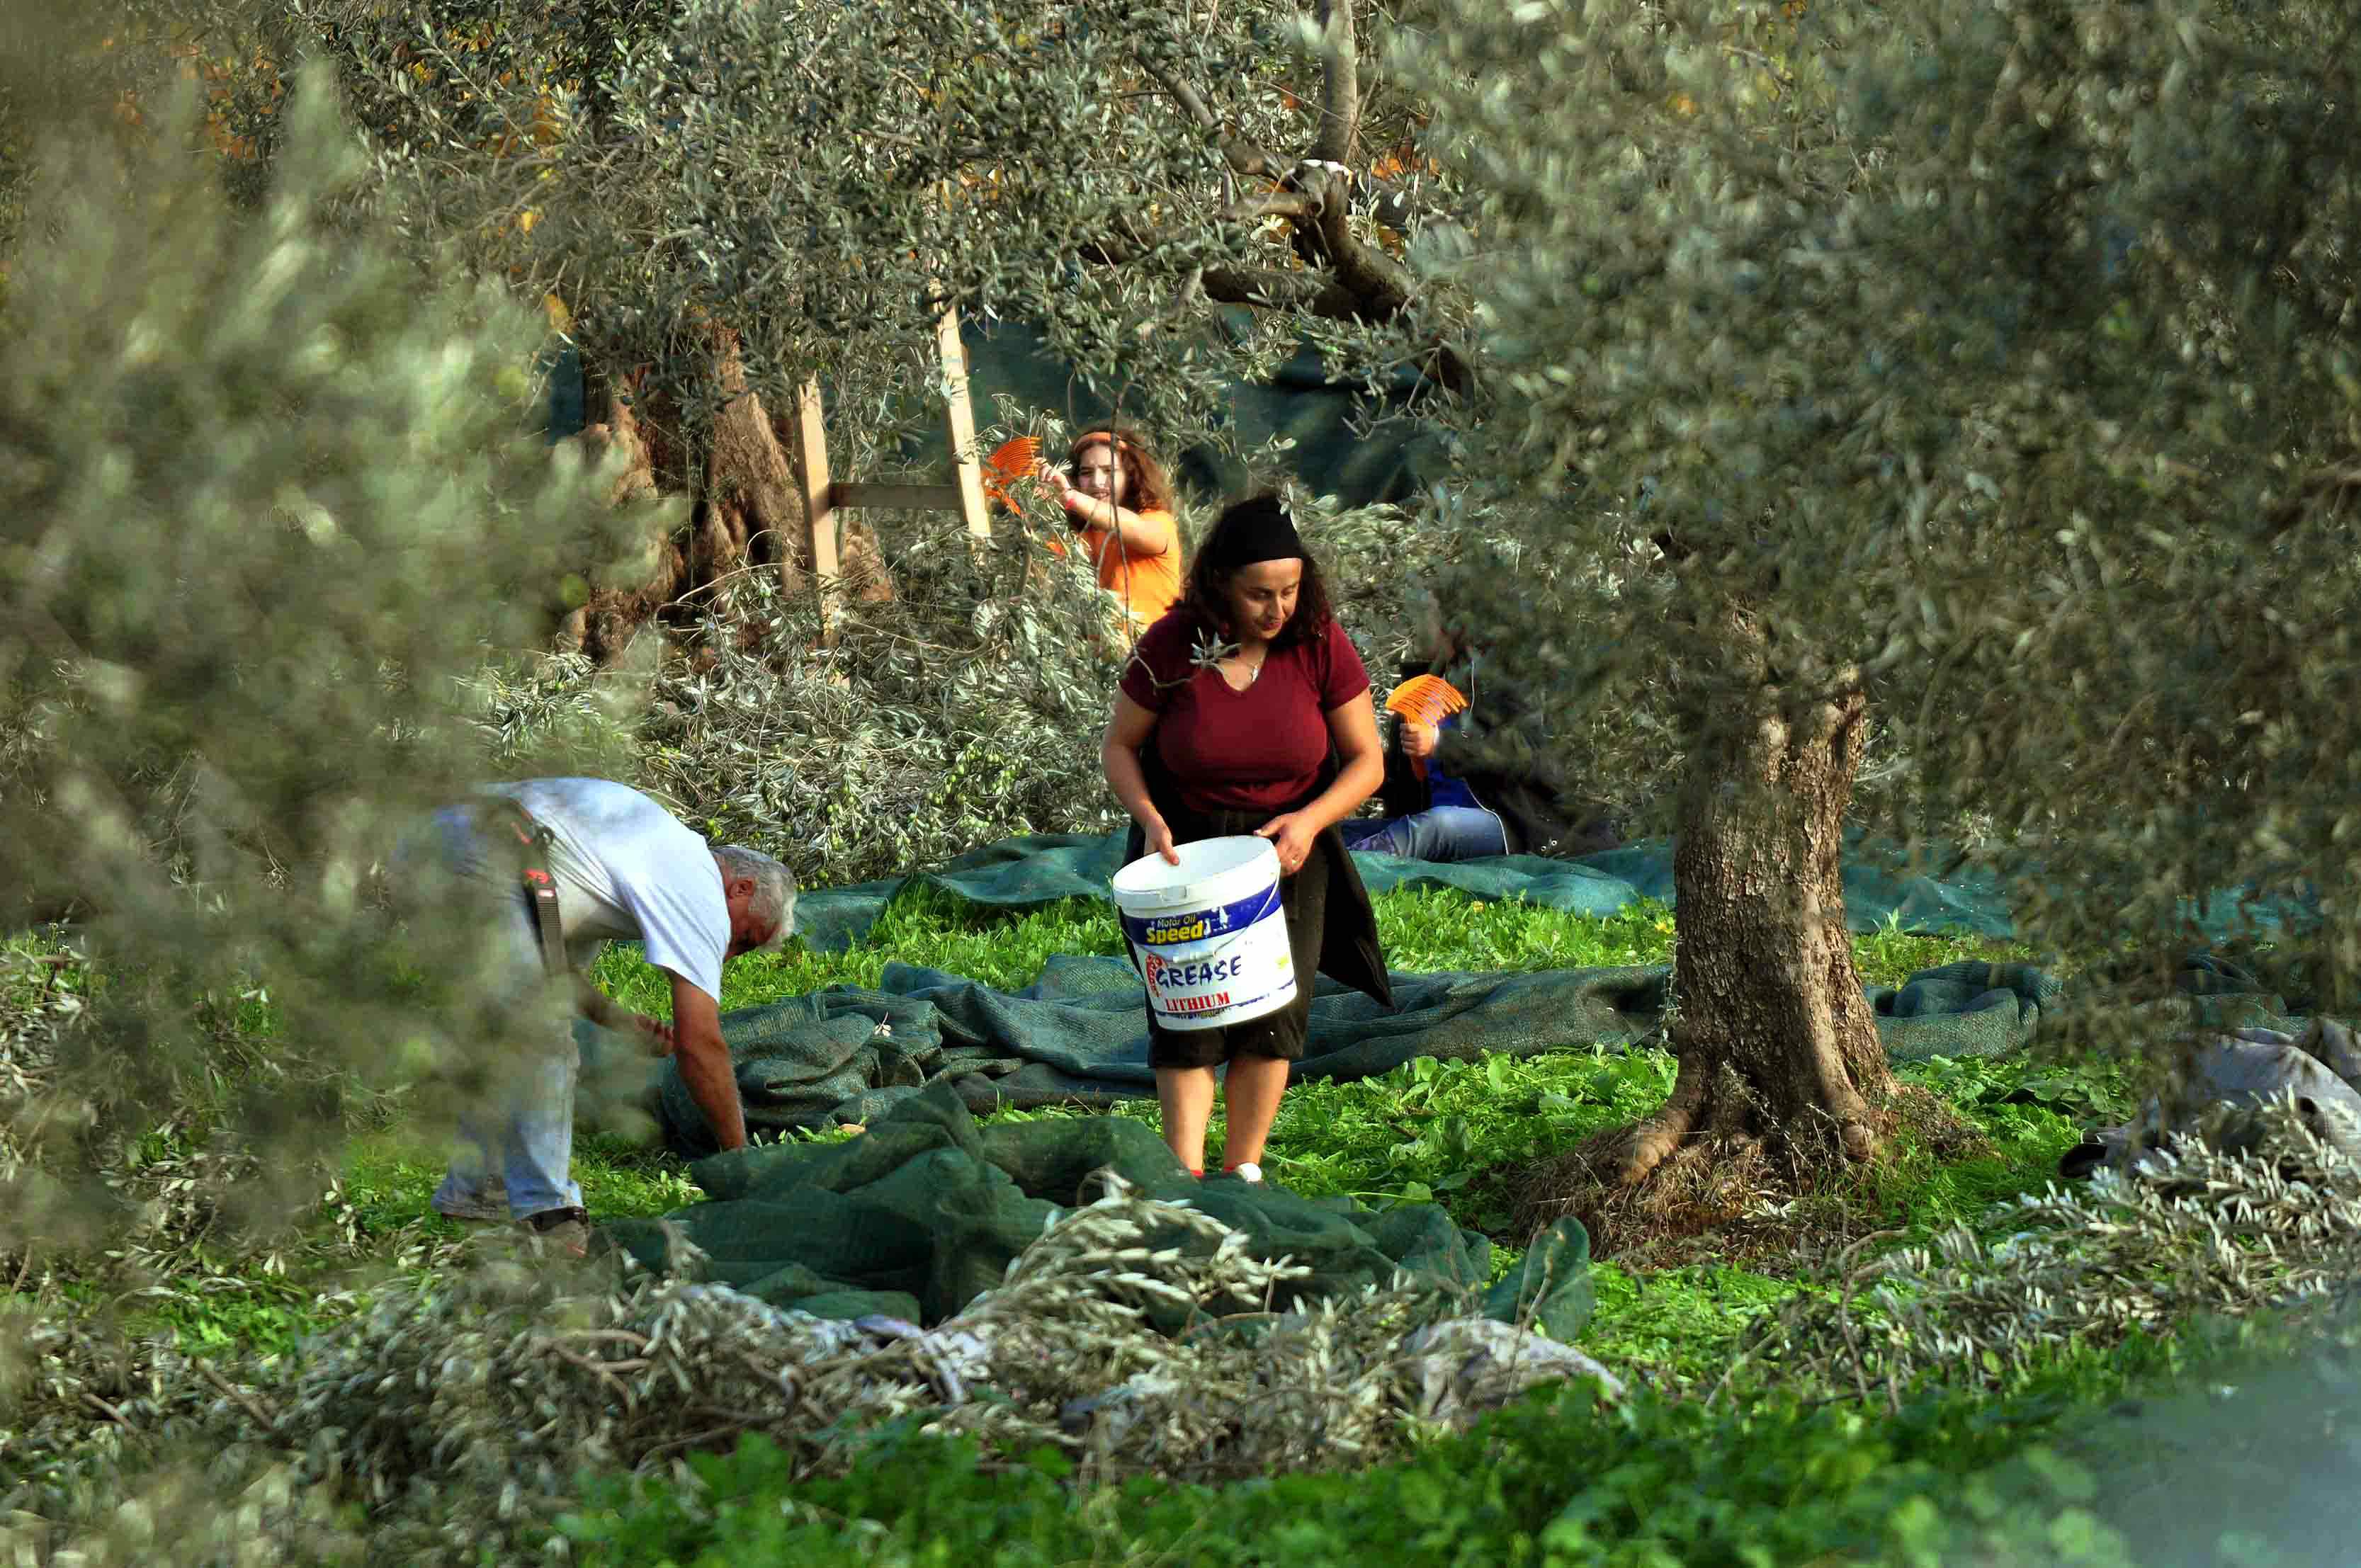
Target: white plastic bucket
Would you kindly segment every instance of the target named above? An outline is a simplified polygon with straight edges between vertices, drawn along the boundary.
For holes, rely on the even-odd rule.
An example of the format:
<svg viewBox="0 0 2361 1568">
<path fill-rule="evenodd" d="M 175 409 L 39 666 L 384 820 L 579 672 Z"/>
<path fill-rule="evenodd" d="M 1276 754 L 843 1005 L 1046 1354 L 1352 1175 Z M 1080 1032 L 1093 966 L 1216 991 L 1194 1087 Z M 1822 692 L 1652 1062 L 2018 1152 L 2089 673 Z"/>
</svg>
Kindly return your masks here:
<svg viewBox="0 0 2361 1568">
<path fill-rule="evenodd" d="M 1111 881 L 1119 920 L 1145 977 L 1149 1006 L 1156 1019 L 1170 1030 L 1205 1030 L 1259 1018 L 1284 1008 L 1296 997 L 1297 982 L 1280 896 L 1279 859 L 1270 841 L 1249 835 L 1205 839 L 1177 846 L 1178 866 L 1152 852 L 1123 868 Z"/>
</svg>

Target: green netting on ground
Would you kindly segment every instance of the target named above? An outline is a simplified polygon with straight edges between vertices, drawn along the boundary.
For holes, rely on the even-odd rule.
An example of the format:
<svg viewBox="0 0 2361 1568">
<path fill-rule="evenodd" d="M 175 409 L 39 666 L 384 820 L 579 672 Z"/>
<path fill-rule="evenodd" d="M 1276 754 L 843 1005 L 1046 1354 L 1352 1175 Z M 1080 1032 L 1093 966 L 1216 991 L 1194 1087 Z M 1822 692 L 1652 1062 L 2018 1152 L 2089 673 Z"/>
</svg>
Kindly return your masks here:
<svg viewBox="0 0 2361 1568">
<path fill-rule="evenodd" d="M 1121 867 L 1123 837 L 1037 835 L 1001 841 L 958 858 L 937 870 L 911 876 L 806 893 L 797 905 L 796 930 L 816 950 L 840 950 L 860 939 L 892 899 L 912 885 L 931 885 L 979 905 L 1022 909 L 1072 896 L 1106 897 L 1111 876 Z M 1372 895 L 1405 888 L 1451 887 L 1487 900 L 1523 901 L 1591 916 L 1611 914 L 1642 896 L 1673 904 L 1672 841 L 1658 838 L 1576 860 L 1510 855 L 1447 865 L 1356 851 L 1355 860 Z M 1848 924 L 1858 932 L 1896 924 L 1905 931 L 2007 938 L 2015 932 L 2004 891 L 1991 878 L 1966 874 L 1938 880 L 1900 849 L 1855 834 L 1843 872 Z M 2247 889 L 2218 893 L 2191 913 L 2212 940 L 2228 940 L 2243 919 L 2258 919 L 2267 927 L 2306 912 L 2275 903 L 2243 908 Z"/>
<path fill-rule="evenodd" d="M 893 898 L 914 885 L 933 886 L 979 905 L 1021 909 L 1075 896 L 1106 897 L 1110 878 L 1122 867 L 1123 836 L 1034 835 L 996 842 L 918 875 L 808 892 L 797 903 L 796 931 L 817 950 L 840 950 L 860 939 Z M 1578 860 L 1511 855 L 1446 864 L 1356 851 L 1355 860 L 1372 895 L 1400 889 L 1448 887 L 1488 900 L 1519 900 L 1584 915 L 1607 916 L 1642 897 L 1673 902 L 1671 841 L 1657 839 Z M 1854 930 L 1870 930 L 1897 919 L 1905 929 L 2006 937 L 2013 930 L 2005 902 L 1987 881 L 1941 882 L 1913 871 L 1900 854 L 1861 849 L 1844 872 L 1848 917 Z"/>
<path fill-rule="evenodd" d="M 941 1320 L 993 1285 L 1060 1207 L 1078 1204 L 1089 1174 L 1108 1169 L 1155 1197 L 1185 1200 L 1245 1233 L 1258 1256 L 1290 1255 L 1313 1269 L 1290 1299 L 1312 1299 L 1389 1280 L 1397 1269 L 1470 1287 L 1486 1277 L 1488 1245 L 1429 1204 L 1370 1212 L 1345 1200 L 1308 1201 L 1277 1187 L 1189 1179 L 1149 1127 L 1126 1119 L 1063 1118 L 979 1128 L 970 1113 L 1011 1106 L 1104 1103 L 1154 1093 L 1141 983 L 1125 958 L 1059 956 L 1020 993 L 909 964 L 889 964 L 875 989 L 840 986 L 724 1017 L 750 1130 L 764 1135 L 858 1121 L 871 1131 L 845 1144 L 770 1144 L 720 1157 L 673 1062 L 649 1069 L 635 1047 L 581 1025 L 587 1068 L 606 1093 L 631 1093 L 639 1074 L 670 1146 L 691 1158 L 709 1201 L 660 1222 L 619 1222 L 610 1232 L 645 1264 L 665 1266 L 674 1234 L 703 1254 L 700 1273 L 778 1304 L 826 1315 Z M 1466 1058 L 1633 1044 L 1656 1034 L 1671 974 L 1666 965 L 1524 972 L 1396 974 L 1391 1008 L 1322 977 L 1298 1080 L 1347 1080 L 1385 1072 L 1422 1056 Z M 1051 836 L 993 844 L 923 877 L 809 894 L 798 909 L 798 929 L 822 948 L 855 941 L 899 891 L 922 881 L 982 905 L 1019 907 L 1104 893 L 1122 851 L 1114 837 Z M 1882 1036 L 1895 1061 L 2001 1054 L 2024 1045 L 2062 990 L 2035 967 L 1969 960 L 1918 972 L 1899 988 L 1865 988 Z M 1598 914 L 1672 891 L 1669 850 L 1642 844 L 1576 862 L 1513 857 L 1452 866 L 1356 856 L 1372 892 L 1427 884 Z M 1846 872 L 1850 923 L 2004 935 L 2009 920 L 1995 894 L 1864 858 Z M 1491 1291 L 1486 1310 L 1503 1319 L 1529 1316 L 1566 1338 L 1588 1314 L 1587 1240 L 1572 1225 L 1535 1245 L 1523 1272 Z M 2196 959 L 2185 985 L 2201 1023 L 2285 1025 L 2289 1004 L 2242 968 Z"/>
<path fill-rule="evenodd" d="M 769 1135 L 847 1122 L 871 1124 L 928 1084 L 946 1080 L 972 1110 L 1069 1103 L 1097 1105 L 1153 1093 L 1144 998 L 1137 972 L 1123 958 L 1055 956 L 1033 986 L 1015 994 L 933 970 L 889 963 L 877 990 L 841 986 L 724 1016 L 750 1131 Z M 1642 1040 L 1656 1030 L 1670 974 L 1667 965 L 1531 971 L 1394 974 L 1394 1008 L 1322 977 L 1312 1004 L 1309 1043 L 1295 1079 L 1347 1080 L 1385 1072 L 1420 1057 L 1472 1059 L 1488 1052 L 1520 1057 Z M 2032 967 L 1967 961 L 1921 972 L 1901 988 L 1865 988 L 1894 1059 L 1994 1055 L 2022 1045 L 2058 987 Z M 615 1075 L 653 1073 L 654 1107 L 668 1145 L 689 1158 L 713 1152 L 711 1132 L 670 1060 L 650 1068 L 634 1046 L 579 1025 L 587 1059 L 609 1093 L 630 1098 L 641 1091 Z"/>
<path fill-rule="evenodd" d="M 1093 1174 L 1110 1170 L 1150 1197 L 1187 1202 L 1241 1234 L 1254 1257 L 1307 1265 L 1312 1272 L 1270 1304 L 1274 1310 L 1391 1284 L 1399 1271 L 1480 1294 L 1485 1315 L 1537 1324 L 1560 1339 L 1572 1339 L 1592 1310 L 1587 1234 L 1571 1220 L 1543 1234 L 1518 1270 L 1486 1292 L 1490 1243 L 1431 1204 L 1408 1204 L 1375 1213 L 1345 1199 L 1308 1200 L 1275 1185 L 1191 1178 L 1150 1127 L 1105 1116 L 977 1125 L 949 1080 L 940 1080 L 902 1102 L 865 1134 L 842 1143 L 761 1145 L 699 1160 L 693 1173 L 709 1199 L 664 1219 L 609 1222 L 606 1234 L 650 1268 L 691 1270 L 779 1306 L 840 1318 L 876 1313 L 933 1324 L 1001 1281 L 1009 1263 L 1042 1233 L 1057 1212 L 1087 1201 Z M 1188 1328 L 1198 1314 L 1174 1303 L 1157 1321 L 1167 1332 Z M 1177 1228 L 1150 1245 L 1203 1246 Z M 704 1255 L 693 1264 L 675 1247 L 675 1235 Z"/>
<path fill-rule="evenodd" d="M 1072 896 L 1108 897 L 1110 880 L 1122 864 L 1123 836 L 1035 835 L 1002 840 L 961 856 L 934 871 L 885 880 L 803 892 L 797 901 L 795 921 L 796 935 L 817 951 L 840 951 L 861 939 L 895 896 L 914 886 L 936 886 L 979 905 L 1016 909 L 1034 907 Z"/>
</svg>

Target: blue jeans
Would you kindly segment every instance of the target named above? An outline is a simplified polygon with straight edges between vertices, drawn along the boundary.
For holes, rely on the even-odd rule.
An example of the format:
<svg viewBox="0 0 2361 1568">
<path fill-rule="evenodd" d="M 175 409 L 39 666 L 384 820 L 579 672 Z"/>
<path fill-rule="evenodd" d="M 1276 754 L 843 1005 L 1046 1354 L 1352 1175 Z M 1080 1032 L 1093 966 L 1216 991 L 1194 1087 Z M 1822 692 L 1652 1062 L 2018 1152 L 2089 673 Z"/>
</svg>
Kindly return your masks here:
<svg viewBox="0 0 2361 1568">
<path fill-rule="evenodd" d="M 571 1029 L 571 992 L 546 975 L 533 916 L 506 858 L 478 833 L 471 812 L 455 806 L 435 814 L 424 832 L 405 842 L 392 860 L 397 877 L 428 919 L 459 920 L 481 937 L 488 1019 L 508 1012 L 523 1020 L 522 1049 L 500 1053 L 505 1069 L 458 1118 L 459 1146 L 432 1202 L 438 1211 L 465 1217 L 489 1217 L 497 1212 L 502 1186 L 508 1212 L 519 1220 L 551 1210 L 581 1206 L 580 1188 L 569 1179 L 579 1052 Z"/>
<path fill-rule="evenodd" d="M 1380 820 L 1349 820 L 1337 825 L 1348 849 L 1439 862 L 1449 862 L 1508 853 L 1505 832 L 1499 819 L 1489 811 L 1466 806 L 1439 806 L 1408 816 Z"/>
</svg>

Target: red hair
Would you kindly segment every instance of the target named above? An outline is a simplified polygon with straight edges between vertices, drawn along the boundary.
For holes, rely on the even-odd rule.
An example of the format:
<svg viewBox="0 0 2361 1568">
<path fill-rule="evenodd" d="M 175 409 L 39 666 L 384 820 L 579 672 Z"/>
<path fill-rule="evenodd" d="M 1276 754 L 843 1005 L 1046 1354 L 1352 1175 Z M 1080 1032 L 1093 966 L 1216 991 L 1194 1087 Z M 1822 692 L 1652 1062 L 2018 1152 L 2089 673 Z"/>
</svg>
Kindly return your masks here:
<svg viewBox="0 0 2361 1568">
<path fill-rule="evenodd" d="M 1177 513 L 1171 480 L 1136 433 L 1125 427 L 1088 430 L 1076 436 L 1068 451 L 1068 464 L 1076 464 L 1092 445 L 1109 444 L 1114 448 L 1118 468 L 1125 480 L 1124 492 L 1115 498 L 1116 504 L 1136 512 L 1155 511 Z"/>
</svg>

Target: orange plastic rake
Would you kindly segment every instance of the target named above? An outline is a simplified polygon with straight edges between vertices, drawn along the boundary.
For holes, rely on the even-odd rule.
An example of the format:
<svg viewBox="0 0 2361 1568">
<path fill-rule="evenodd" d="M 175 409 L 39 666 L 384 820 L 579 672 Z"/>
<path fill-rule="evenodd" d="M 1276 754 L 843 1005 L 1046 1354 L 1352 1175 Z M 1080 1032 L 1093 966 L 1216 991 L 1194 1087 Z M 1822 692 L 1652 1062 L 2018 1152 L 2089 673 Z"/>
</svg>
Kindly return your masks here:
<svg viewBox="0 0 2361 1568">
<path fill-rule="evenodd" d="M 1444 718 L 1466 709 L 1468 700 L 1444 679 L 1431 674 L 1416 675 L 1396 686 L 1384 704 L 1387 710 L 1430 727 L 1439 726 Z M 1422 781 L 1428 774 L 1423 759 L 1411 759 L 1413 774 Z"/>
<path fill-rule="evenodd" d="M 1431 673 L 1411 677 L 1396 687 L 1383 704 L 1387 710 L 1429 726 L 1438 726 L 1443 718 L 1465 710 L 1468 700 L 1444 679 Z"/>
<path fill-rule="evenodd" d="M 983 460 L 982 477 L 987 499 L 1015 510 L 1017 503 L 1009 488 L 1029 477 L 1035 470 L 1038 459 L 1039 440 L 1032 436 L 1020 436 L 1005 443 Z"/>
</svg>

